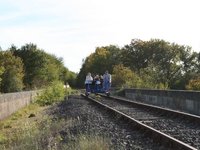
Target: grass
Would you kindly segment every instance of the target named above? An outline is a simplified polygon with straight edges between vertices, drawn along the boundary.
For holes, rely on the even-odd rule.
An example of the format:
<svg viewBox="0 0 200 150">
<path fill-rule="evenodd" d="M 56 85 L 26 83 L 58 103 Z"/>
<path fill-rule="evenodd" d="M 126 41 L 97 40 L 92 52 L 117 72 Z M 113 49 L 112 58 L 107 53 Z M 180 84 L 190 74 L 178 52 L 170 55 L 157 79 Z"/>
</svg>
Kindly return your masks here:
<svg viewBox="0 0 200 150">
<path fill-rule="evenodd" d="M 45 116 L 42 116 L 41 112 L 46 108 L 44 107 L 40 107 L 39 105 L 35 104 L 30 104 L 30 105 L 20 110 L 12 115 L 8 118 L 0 122 L 0 132 L 1 130 L 0 139 L 0 149 L 14 149 L 9 147 L 11 147 L 20 143 L 24 140 L 22 139 L 29 139 L 30 135 L 35 135 L 38 124 L 40 123 Z M 30 114 L 35 114 L 36 116 L 37 117 L 29 118 Z"/>
<path fill-rule="evenodd" d="M 3 150 L 28 150 L 26 149 L 32 150 L 39 149 L 43 150 L 47 149 L 50 150 L 67 149 L 74 150 L 78 149 L 85 150 L 104 150 L 109 149 L 109 140 L 103 137 L 92 135 L 86 133 L 85 135 L 81 134 L 76 135 L 75 140 L 66 141 L 61 134 L 61 130 L 68 130 L 68 128 L 71 128 L 81 122 L 78 120 L 56 118 L 46 113 L 47 108 L 51 110 L 51 106 L 40 106 L 34 103 L 20 110 L 6 119 L 0 122 L 0 149 Z M 69 138 L 75 135 L 66 135 L 70 137 Z"/>
<path fill-rule="evenodd" d="M 99 95 L 97 95 L 92 93 L 91 95 L 90 93 L 90 97 L 91 97 L 97 100 L 101 100 L 103 98 Z"/>
<path fill-rule="evenodd" d="M 109 143 L 109 139 L 102 137 L 94 135 L 80 135 L 76 138 L 76 142 L 72 143 L 70 143 L 64 147 L 67 149 L 76 150 L 109 150 L 110 148 Z"/>
</svg>

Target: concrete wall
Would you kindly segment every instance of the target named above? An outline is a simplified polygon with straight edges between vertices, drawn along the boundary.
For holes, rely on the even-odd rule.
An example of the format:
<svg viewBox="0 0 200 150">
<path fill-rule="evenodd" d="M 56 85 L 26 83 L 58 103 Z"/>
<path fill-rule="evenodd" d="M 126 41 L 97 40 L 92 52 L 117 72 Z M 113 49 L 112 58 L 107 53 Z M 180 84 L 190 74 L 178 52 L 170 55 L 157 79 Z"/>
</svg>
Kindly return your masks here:
<svg viewBox="0 0 200 150">
<path fill-rule="evenodd" d="M 35 96 L 37 95 L 37 91 L 28 91 L 26 92 L 19 92 L 15 93 L 1 94 L 0 97 L 0 120 L 1 120 L 7 117 L 21 108 L 28 105 L 31 101 L 33 101 Z"/>
<path fill-rule="evenodd" d="M 140 89 L 125 89 L 125 97 L 138 101 L 139 101 L 155 105 L 182 111 L 198 115 L 200 115 L 200 92 L 196 91 L 192 91 L 176 90 L 160 90 Z"/>
</svg>

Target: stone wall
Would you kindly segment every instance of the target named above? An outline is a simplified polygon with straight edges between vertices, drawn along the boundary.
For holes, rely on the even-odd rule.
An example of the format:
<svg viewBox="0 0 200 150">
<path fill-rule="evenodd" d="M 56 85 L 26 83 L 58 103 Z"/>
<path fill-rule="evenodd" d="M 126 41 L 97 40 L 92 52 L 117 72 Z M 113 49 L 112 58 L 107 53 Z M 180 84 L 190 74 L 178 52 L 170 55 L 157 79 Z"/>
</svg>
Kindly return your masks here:
<svg viewBox="0 0 200 150">
<path fill-rule="evenodd" d="M 134 100 L 143 102 L 159 106 L 169 108 L 186 112 L 198 115 L 200 115 L 200 92 L 196 91 L 192 91 L 176 90 L 160 90 L 140 89 L 125 89 L 125 97 L 129 98 Z"/>
<path fill-rule="evenodd" d="M 37 95 L 37 91 L 27 91 L 25 92 L 19 92 L 15 93 L 1 94 L 0 97 L 0 120 L 1 120 L 7 117 L 21 108 L 27 106 L 31 102 L 33 101 L 35 96 Z"/>
</svg>

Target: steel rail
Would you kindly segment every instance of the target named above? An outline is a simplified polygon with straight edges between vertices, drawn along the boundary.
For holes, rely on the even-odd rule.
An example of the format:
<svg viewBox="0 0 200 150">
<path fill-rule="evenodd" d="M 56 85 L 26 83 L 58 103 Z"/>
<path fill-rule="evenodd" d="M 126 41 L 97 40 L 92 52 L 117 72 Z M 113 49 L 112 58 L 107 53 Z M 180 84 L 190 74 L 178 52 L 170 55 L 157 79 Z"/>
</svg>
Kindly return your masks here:
<svg viewBox="0 0 200 150">
<path fill-rule="evenodd" d="M 173 148 L 180 150 L 197 150 L 197 149 L 187 144 L 172 137 L 153 128 L 148 126 L 133 118 L 111 107 L 100 102 L 95 100 L 94 98 L 88 97 L 83 94 L 80 95 L 82 96 L 94 103 L 97 104 L 102 107 L 113 113 L 118 116 L 120 116 L 120 118 L 124 120 L 134 127 L 135 129 L 136 127 L 149 133 L 150 133 L 149 135 L 155 140 L 160 142 Z"/>
<path fill-rule="evenodd" d="M 97 94 L 103 97 L 109 98 L 115 100 L 117 100 L 121 102 L 128 103 L 134 105 L 136 105 L 140 107 L 146 108 L 150 108 L 157 111 L 160 111 L 172 114 L 176 114 L 177 116 L 182 117 L 186 119 L 186 118 L 190 120 L 196 121 L 196 122 L 200 123 L 200 116 L 195 115 L 184 112 L 179 111 L 170 109 L 157 106 L 143 103 L 129 100 L 125 99 L 127 98 L 122 98 L 111 96 L 108 97 L 102 94 Z"/>
</svg>

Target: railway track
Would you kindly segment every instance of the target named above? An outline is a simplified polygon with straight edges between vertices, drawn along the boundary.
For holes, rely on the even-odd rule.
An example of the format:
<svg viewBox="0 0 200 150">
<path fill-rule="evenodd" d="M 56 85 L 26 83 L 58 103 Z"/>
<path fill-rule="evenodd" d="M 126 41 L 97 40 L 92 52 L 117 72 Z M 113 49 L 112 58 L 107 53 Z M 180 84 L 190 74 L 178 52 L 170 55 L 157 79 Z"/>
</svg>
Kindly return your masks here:
<svg viewBox="0 0 200 150">
<path fill-rule="evenodd" d="M 155 106 L 140 103 L 131 101 L 125 99 L 113 97 L 99 97 L 96 100 L 96 95 L 92 97 L 87 97 L 87 99 L 103 107 L 124 120 L 135 127 L 137 127 L 143 131 L 148 132 L 148 135 L 154 138 L 158 142 L 171 147 L 174 149 L 189 149 L 191 150 L 200 149 L 200 117 L 193 115 L 176 111 L 173 111 Z"/>
</svg>

